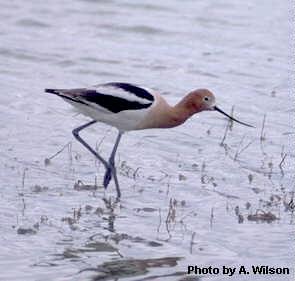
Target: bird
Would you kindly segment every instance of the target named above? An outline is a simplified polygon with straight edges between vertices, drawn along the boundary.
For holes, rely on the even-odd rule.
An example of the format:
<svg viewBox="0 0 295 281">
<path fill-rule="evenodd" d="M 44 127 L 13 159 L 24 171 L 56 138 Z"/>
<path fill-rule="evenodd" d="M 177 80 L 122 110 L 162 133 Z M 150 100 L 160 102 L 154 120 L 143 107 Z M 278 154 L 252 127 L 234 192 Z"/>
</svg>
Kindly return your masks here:
<svg viewBox="0 0 295 281">
<path fill-rule="evenodd" d="M 121 193 L 117 176 L 115 164 L 115 157 L 122 135 L 127 132 L 131 131 L 155 128 L 170 128 L 178 126 L 182 124 L 195 114 L 205 111 L 217 111 L 236 122 L 249 127 L 254 127 L 238 120 L 221 110 L 216 104 L 216 100 L 214 95 L 209 89 L 197 89 L 190 92 L 186 95 L 174 106 L 168 104 L 164 97 L 160 94 L 147 88 L 132 83 L 118 82 L 110 82 L 84 88 L 64 89 L 47 88 L 44 92 L 56 95 L 60 97 L 73 106 L 82 114 L 91 118 L 89 122 L 72 130 L 72 133 L 76 140 L 82 144 L 87 149 L 104 165 L 105 169 L 103 184 L 104 188 L 107 188 L 112 178 L 114 179 L 118 200 L 121 196 Z M 80 135 L 81 131 L 97 122 L 101 122 L 119 129 L 112 151 L 108 160 L 105 159 L 92 148 Z"/>
</svg>

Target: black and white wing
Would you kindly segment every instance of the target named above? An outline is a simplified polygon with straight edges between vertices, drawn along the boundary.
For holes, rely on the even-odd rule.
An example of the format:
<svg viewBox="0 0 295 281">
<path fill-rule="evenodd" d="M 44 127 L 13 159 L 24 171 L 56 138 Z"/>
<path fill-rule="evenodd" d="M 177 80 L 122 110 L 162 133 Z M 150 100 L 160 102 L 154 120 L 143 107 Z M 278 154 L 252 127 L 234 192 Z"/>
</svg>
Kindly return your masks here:
<svg viewBox="0 0 295 281">
<path fill-rule="evenodd" d="M 57 95 L 65 99 L 75 103 L 81 104 L 92 107 L 98 109 L 104 109 L 111 113 L 116 113 L 127 110 L 137 110 L 144 109 L 150 107 L 153 103 L 155 99 L 152 93 L 145 89 L 132 84 L 126 83 L 113 82 L 111 83 L 101 84 L 94 86 L 90 88 L 72 89 L 69 90 L 65 89 L 45 89 L 45 92 L 52 93 Z"/>
</svg>

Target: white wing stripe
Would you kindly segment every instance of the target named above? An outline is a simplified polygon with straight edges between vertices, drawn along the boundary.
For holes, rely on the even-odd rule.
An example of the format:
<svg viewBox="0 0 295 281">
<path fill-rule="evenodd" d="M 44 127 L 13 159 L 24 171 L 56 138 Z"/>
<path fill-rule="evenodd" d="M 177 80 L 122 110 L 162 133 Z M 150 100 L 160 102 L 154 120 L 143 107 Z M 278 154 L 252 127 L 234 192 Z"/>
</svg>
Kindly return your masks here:
<svg viewBox="0 0 295 281">
<path fill-rule="evenodd" d="M 108 95 L 121 98 L 131 102 L 137 102 L 141 104 L 150 104 L 151 102 L 152 101 L 142 97 L 140 97 L 133 93 L 125 90 L 122 88 L 118 87 L 114 85 L 102 84 L 94 86 L 88 89 L 90 90 L 94 90 L 98 93 L 105 94 L 103 95 Z"/>
</svg>

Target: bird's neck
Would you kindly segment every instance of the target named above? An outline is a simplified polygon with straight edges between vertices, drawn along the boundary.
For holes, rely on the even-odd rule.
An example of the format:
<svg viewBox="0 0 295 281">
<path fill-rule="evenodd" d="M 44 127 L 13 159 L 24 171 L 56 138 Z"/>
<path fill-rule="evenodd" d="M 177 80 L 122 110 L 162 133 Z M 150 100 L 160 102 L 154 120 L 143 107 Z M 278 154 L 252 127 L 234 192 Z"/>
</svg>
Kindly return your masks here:
<svg viewBox="0 0 295 281">
<path fill-rule="evenodd" d="M 169 105 L 163 97 L 159 95 L 155 94 L 157 101 L 157 105 L 150 109 L 148 114 L 144 120 L 138 124 L 137 129 L 154 128 L 170 128 L 175 127 L 182 124 L 196 112 L 196 108 L 189 104 L 186 97 L 184 99 L 174 106 Z"/>
<path fill-rule="evenodd" d="M 183 123 L 189 118 L 196 113 L 200 111 L 198 107 L 197 109 L 195 104 L 191 102 L 191 99 L 184 97 L 181 101 L 174 106 L 171 107 L 171 118 L 172 122 L 176 125 L 173 126 L 177 126 Z"/>
<path fill-rule="evenodd" d="M 173 106 L 169 105 L 164 98 L 160 97 L 159 97 L 158 101 L 161 105 L 162 110 L 157 112 L 154 116 L 158 116 L 155 118 L 157 125 L 154 127 L 163 128 L 170 128 L 178 126 L 182 124 L 189 118 L 194 114 L 202 110 L 196 106 L 190 96 L 189 95 L 185 97 L 180 101 L 180 102 Z"/>
</svg>

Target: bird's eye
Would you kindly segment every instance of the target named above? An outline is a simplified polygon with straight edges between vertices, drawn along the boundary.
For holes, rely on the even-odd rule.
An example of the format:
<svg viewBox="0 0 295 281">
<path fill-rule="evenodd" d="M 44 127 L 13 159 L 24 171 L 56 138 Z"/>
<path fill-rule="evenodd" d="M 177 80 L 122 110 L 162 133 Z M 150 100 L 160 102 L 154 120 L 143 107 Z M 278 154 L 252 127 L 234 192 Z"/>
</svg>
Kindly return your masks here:
<svg viewBox="0 0 295 281">
<path fill-rule="evenodd" d="M 207 96 L 205 96 L 204 99 L 204 101 L 209 101 L 209 97 Z"/>
</svg>

